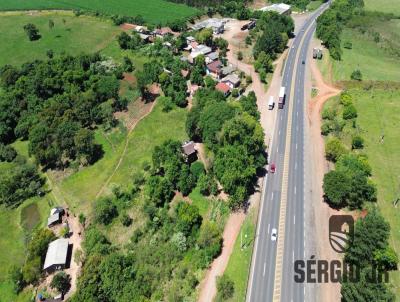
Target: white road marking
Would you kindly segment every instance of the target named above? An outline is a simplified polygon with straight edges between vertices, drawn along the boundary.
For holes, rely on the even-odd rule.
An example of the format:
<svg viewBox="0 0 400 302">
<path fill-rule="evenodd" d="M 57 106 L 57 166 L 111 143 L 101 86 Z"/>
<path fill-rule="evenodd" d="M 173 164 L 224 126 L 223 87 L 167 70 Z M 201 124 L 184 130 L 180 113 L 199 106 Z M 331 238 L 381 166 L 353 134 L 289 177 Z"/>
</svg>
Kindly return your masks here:
<svg viewBox="0 0 400 302">
<path fill-rule="evenodd" d="M 298 111 L 296 111 L 296 116 L 298 116 Z"/>
<path fill-rule="evenodd" d="M 293 224 L 295 224 L 295 214 L 293 218 L 294 218 Z"/>
<path fill-rule="evenodd" d="M 266 262 L 264 262 L 263 272 L 263 276 L 265 276 L 266 268 Z"/>
<path fill-rule="evenodd" d="M 279 146 L 277 146 L 277 154 L 279 151 Z"/>
<path fill-rule="evenodd" d="M 271 200 L 273 200 L 274 194 L 274 192 L 272 192 L 271 196 Z"/>
<path fill-rule="evenodd" d="M 298 146 L 296 142 L 296 151 L 298 148 Z"/>
<path fill-rule="evenodd" d="M 294 263 L 294 251 L 293 249 L 292 260 Z"/>
<path fill-rule="evenodd" d="M 268 235 L 270 231 L 270 224 L 268 224 L 268 233 L 267 231 Z"/>
<path fill-rule="evenodd" d="M 281 131 L 282 130 L 279 130 L 278 135 L 280 135 Z"/>
<path fill-rule="evenodd" d="M 297 162 L 295 162 L 295 170 L 297 170 Z"/>
<path fill-rule="evenodd" d="M 294 193 L 296 196 L 296 185 L 294 188 Z"/>
</svg>

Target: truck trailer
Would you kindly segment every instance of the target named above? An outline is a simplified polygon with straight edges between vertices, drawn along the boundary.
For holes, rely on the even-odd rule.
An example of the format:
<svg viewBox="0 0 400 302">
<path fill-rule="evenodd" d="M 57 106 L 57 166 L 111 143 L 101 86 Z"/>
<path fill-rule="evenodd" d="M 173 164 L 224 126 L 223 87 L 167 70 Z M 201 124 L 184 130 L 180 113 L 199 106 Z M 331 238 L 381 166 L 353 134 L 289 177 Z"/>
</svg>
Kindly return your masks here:
<svg viewBox="0 0 400 302">
<path fill-rule="evenodd" d="M 283 109 L 283 108 L 285 101 L 285 87 L 282 86 L 280 89 L 278 103 L 278 107 L 279 109 Z"/>
<path fill-rule="evenodd" d="M 273 110 L 275 102 L 274 103 L 274 99 L 272 95 L 271 97 L 270 95 L 268 103 L 268 108 L 269 110 Z"/>
</svg>

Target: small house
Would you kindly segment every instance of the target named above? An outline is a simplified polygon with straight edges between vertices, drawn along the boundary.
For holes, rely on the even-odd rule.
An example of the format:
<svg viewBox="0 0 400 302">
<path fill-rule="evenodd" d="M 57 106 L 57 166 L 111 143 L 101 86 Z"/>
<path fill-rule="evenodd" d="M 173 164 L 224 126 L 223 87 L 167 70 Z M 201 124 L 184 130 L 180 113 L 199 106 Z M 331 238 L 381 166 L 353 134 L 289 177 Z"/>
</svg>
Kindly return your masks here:
<svg viewBox="0 0 400 302">
<path fill-rule="evenodd" d="M 155 32 L 153 32 L 155 36 L 162 38 L 165 36 L 169 35 L 173 35 L 175 33 L 168 27 L 161 27 L 163 28 L 159 28 L 155 30 L 153 31 Z"/>
<path fill-rule="evenodd" d="M 48 218 L 48 222 L 46 226 L 51 227 L 57 224 L 61 223 L 62 219 L 62 215 L 66 214 L 64 208 L 60 207 L 55 207 L 50 210 L 50 214 Z"/>
<path fill-rule="evenodd" d="M 226 84 L 222 82 L 218 83 L 215 87 L 215 89 L 221 92 L 225 97 L 229 95 L 231 90 L 231 88 Z"/>
<path fill-rule="evenodd" d="M 213 32 L 213 34 L 220 34 L 224 32 L 224 21 L 220 19 L 214 18 L 210 18 L 203 21 L 199 22 L 192 26 L 192 29 L 195 30 L 201 30 L 205 28 L 211 28 Z"/>
<path fill-rule="evenodd" d="M 274 3 L 274 4 L 267 6 L 264 7 L 258 10 L 265 12 L 268 11 L 272 11 L 277 13 L 281 15 L 288 15 L 288 17 L 291 13 L 291 6 L 287 4 L 283 3 Z"/>
<path fill-rule="evenodd" d="M 232 65 L 228 65 L 228 66 L 222 68 L 221 71 L 220 75 L 221 77 L 225 77 L 230 74 L 236 70 Z"/>
<path fill-rule="evenodd" d="M 240 78 L 235 74 L 231 73 L 233 74 L 230 74 L 221 79 L 221 82 L 227 84 L 231 89 L 235 88 L 239 86 L 241 82 Z"/>
<path fill-rule="evenodd" d="M 55 240 L 50 243 L 47 251 L 45 260 L 43 268 L 46 272 L 50 273 L 55 271 L 64 269 L 67 265 L 67 260 L 69 245 L 68 239 L 62 238 Z"/>
<path fill-rule="evenodd" d="M 212 76 L 215 78 L 219 78 L 221 71 L 223 65 L 222 64 L 220 60 L 216 60 L 216 61 L 210 63 L 206 65 L 206 72 L 207 74 Z"/>
<path fill-rule="evenodd" d="M 208 64 L 218 59 L 219 57 L 218 53 L 216 52 L 212 52 L 208 54 L 207 54 L 205 58 L 206 64 Z"/>
<path fill-rule="evenodd" d="M 189 163 L 194 161 L 197 160 L 197 152 L 195 148 L 195 145 L 193 141 L 187 141 L 182 144 L 182 153 L 184 157 L 186 162 L 190 162 Z"/>
<path fill-rule="evenodd" d="M 201 44 L 194 48 L 193 47 L 191 53 L 188 58 L 190 63 L 193 63 L 195 58 L 199 56 L 199 55 L 203 55 L 205 56 L 213 51 L 212 50 L 210 47 Z"/>
</svg>

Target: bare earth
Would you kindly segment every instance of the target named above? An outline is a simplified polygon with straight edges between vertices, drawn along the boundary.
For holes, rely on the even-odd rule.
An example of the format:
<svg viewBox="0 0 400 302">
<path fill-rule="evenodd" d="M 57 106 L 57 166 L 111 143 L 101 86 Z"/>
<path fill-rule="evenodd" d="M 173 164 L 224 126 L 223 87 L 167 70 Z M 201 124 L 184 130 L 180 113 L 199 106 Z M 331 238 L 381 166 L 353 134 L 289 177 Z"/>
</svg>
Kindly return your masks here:
<svg viewBox="0 0 400 302">
<path fill-rule="evenodd" d="M 336 253 L 330 246 L 329 237 L 328 220 L 331 215 L 340 214 L 340 211 L 332 209 L 323 201 L 323 193 L 322 186 L 324 174 L 329 171 L 329 165 L 325 158 L 324 141 L 320 131 L 321 127 L 321 111 L 325 102 L 330 98 L 340 93 L 339 89 L 325 83 L 323 78 L 316 64 L 316 60 L 310 59 L 310 65 L 314 88 L 318 89 L 318 95 L 312 99 L 308 104 L 307 113 L 309 132 L 308 138 L 309 142 L 308 154 L 309 164 L 307 164 L 309 171 L 307 173 L 311 183 L 310 187 L 311 191 L 309 192 L 312 205 L 309 209 L 313 212 L 309 215 L 314 218 L 312 229 L 315 238 L 316 244 L 315 250 L 317 259 L 323 259 L 328 261 L 341 259 L 341 255 Z M 340 301 L 340 284 L 326 283 L 322 283 L 317 286 L 317 301 Z M 307 258 L 312 255 L 306 255 Z M 314 45 L 318 42 L 314 41 Z M 310 46 L 310 54 L 312 46 Z"/>
</svg>

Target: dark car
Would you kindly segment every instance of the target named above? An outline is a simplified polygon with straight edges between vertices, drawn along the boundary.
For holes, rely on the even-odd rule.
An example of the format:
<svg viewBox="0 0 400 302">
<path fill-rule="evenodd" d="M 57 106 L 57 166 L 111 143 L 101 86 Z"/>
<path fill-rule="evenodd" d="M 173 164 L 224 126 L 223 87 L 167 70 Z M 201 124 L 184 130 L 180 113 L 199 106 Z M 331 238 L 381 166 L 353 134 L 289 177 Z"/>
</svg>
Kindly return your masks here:
<svg viewBox="0 0 400 302">
<path fill-rule="evenodd" d="M 302 62 L 303 66 L 305 63 L 305 61 L 303 59 Z"/>
</svg>

